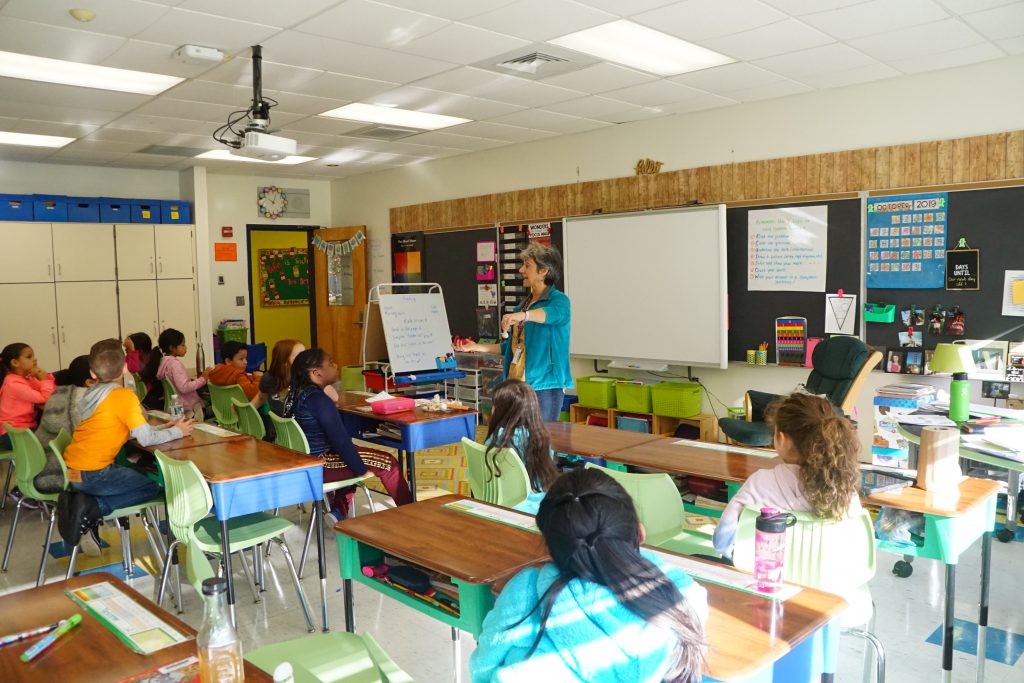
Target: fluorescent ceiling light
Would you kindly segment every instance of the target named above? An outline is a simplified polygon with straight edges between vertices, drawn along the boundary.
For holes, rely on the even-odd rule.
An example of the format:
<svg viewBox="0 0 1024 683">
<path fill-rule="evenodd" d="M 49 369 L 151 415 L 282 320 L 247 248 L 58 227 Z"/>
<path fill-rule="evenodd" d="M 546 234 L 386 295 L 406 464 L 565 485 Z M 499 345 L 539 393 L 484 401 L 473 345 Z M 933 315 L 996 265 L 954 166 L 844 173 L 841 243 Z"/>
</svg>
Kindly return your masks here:
<svg viewBox="0 0 1024 683">
<path fill-rule="evenodd" d="M 669 76 L 708 68 L 734 62 L 734 59 L 680 39 L 626 20 L 618 20 L 547 41 L 553 44 L 662 76 Z"/>
<path fill-rule="evenodd" d="M 12 132 L 0 132 L 0 144 L 24 146 L 36 147 L 59 148 L 73 142 L 75 138 L 68 137 L 31 134 Z"/>
<path fill-rule="evenodd" d="M 426 130 L 434 130 L 468 122 L 472 119 L 408 110 L 390 106 L 375 105 L 360 103 L 353 103 L 319 114 L 321 116 L 388 125 L 393 125 Z"/>
<path fill-rule="evenodd" d="M 69 61 L 39 57 L 9 52 L 0 51 L 0 76 L 28 80 L 83 87 L 149 95 L 156 95 L 185 80 L 184 78 L 123 69 L 99 66 Z"/>
<path fill-rule="evenodd" d="M 228 149 L 217 149 L 211 150 L 195 156 L 194 158 L 201 159 L 261 163 L 267 164 L 290 165 L 300 164 L 315 160 L 315 157 L 292 155 L 276 161 L 266 161 L 232 154 Z"/>
</svg>

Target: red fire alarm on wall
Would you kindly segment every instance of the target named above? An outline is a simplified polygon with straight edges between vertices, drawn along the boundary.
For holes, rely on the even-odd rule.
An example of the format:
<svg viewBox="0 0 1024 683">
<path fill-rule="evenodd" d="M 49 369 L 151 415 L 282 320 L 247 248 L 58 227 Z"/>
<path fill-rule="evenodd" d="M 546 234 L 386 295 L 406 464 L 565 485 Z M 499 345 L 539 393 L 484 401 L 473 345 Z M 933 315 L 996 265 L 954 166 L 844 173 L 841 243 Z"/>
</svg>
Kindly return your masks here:
<svg viewBox="0 0 1024 683">
<path fill-rule="evenodd" d="M 233 236 L 233 226 L 222 226 L 221 231 L 221 235 L 226 238 Z"/>
</svg>

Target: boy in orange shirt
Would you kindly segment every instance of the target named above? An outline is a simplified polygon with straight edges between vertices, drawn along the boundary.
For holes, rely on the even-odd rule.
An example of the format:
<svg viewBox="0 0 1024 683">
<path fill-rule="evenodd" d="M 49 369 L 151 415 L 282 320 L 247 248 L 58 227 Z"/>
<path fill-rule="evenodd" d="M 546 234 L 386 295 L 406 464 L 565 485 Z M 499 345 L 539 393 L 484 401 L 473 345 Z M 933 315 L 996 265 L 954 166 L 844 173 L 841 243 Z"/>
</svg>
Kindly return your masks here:
<svg viewBox="0 0 1024 683">
<path fill-rule="evenodd" d="M 115 384 L 125 370 L 125 355 L 120 340 L 110 339 L 95 343 L 90 350 L 89 361 L 91 373 L 98 381 L 86 393 L 80 402 L 82 419 L 64 453 L 72 490 L 88 494 L 95 498 L 101 515 L 106 516 L 114 510 L 150 500 L 160 492 L 159 486 L 137 470 L 114 464 L 115 457 L 130 437 L 145 447 L 179 439 L 192 433 L 192 421 L 184 419 L 173 422 L 159 430 L 147 424 L 139 401 L 133 390 Z M 90 547 L 96 541 L 94 529 L 91 534 L 82 534 L 82 548 L 89 554 L 99 549 Z"/>
<path fill-rule="evenodd" d="M 223 362 L 215 366 L 208 374 L 209 383 L 221 386 L 239 385 L 249 400 L 253 399 L 259 392 L 259 378 L 262 373 L 256 372 L 252 374 L 246 374 L 248 349 L 247 345 L 233 341 L 228 341 L 221 345 L 221 351 Z"/>
</svg>

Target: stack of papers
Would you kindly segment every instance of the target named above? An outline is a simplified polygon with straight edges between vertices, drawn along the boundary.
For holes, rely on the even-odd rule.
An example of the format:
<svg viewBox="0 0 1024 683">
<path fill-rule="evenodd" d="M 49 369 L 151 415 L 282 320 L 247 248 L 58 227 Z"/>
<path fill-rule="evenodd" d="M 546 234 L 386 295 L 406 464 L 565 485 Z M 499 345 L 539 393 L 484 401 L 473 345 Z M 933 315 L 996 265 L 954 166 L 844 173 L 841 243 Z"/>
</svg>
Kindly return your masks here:
<svg viewBox="0 0 1024 683">
<path fill-rule="evenodd" d="M 893 398 L 922 398 L 935 395 L 935 387 L 931 385 L 914 383 L 901 383 L 899 384 L 892 384 L 884 386 L 877 390 L 877 396 Z"/>
</svg>

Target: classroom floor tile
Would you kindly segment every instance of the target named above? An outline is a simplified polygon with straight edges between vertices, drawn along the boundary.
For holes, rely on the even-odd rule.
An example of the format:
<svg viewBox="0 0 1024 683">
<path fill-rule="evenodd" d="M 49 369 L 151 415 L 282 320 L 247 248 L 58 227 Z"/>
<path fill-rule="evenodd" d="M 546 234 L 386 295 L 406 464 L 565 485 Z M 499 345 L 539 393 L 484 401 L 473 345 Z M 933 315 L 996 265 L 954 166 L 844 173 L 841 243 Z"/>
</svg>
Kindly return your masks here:
<svg viewBox="0 0 1024 683">
<path fill-rule="evenodd" d="M 1005 631 L 990 626 L 987 630 L 985 653 L 988 660 L 1014 666 L 1024 652 L 1024 635 Z M 977 651 L 978 623 L 959 619 L 954 619 L 954 649 L 959 652 L 975 655 Z M 937 645 L 941 643 L 942 633 L 942 627 L 940 624 L 925 641 Z"/>
</svg>

